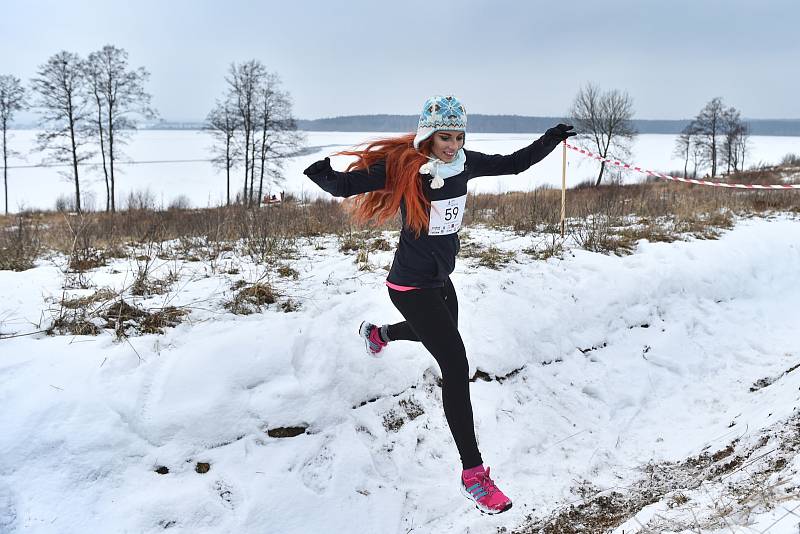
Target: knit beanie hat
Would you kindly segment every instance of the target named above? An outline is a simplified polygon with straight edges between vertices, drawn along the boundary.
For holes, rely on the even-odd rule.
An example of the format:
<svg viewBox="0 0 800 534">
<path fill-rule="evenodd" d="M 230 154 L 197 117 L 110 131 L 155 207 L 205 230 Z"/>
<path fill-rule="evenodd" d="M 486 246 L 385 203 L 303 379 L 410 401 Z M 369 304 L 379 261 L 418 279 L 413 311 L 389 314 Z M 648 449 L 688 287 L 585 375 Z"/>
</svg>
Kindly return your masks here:
<svg viewBox="0 0 800 534">
<path fill-rule="evenodd" d="M 451 95 L 443 96 L 437 95 L 428 99 L 425 103 L 419 120 L 417 132 L 413 142 L 414 149 L 418 149 L 421 142 L 428 138 L 435 132 L 441 130 L 445 130 L 466 131 L 467 117 L 465 109 L 456 97 Z"/>
</svg>

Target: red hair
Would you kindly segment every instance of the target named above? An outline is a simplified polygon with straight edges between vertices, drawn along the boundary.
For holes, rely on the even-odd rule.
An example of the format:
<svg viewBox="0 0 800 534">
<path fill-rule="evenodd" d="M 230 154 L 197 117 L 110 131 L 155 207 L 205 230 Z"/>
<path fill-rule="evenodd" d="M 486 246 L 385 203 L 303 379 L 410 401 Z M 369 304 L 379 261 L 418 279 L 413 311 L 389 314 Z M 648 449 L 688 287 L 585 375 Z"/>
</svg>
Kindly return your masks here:
<svg viewBox="0 0 800 534">
<path fill-rule="evenodd" d="M 338 152 L 339 155 L 355 156 L 359 158 L 348 166 L 347 171 L 365 169 L 381 160 L 385 160 L 386 188 L 359 195 L 352 201 L 351 215 L 360 223 L 369 222 L 376 226 L 382 224 L 395 215 L 400 207 L 401 200 L 405 202 L 406 212 L 406 226 L 419 237 L 422 229 L 428 227 L 430 201 L 425 197 L 419 175 L 419 168 L 428 161 L 431 145 L 430 138 L 421 143 L 418 151 L 413 146 L 414 133 L 397 137 L 380 139 L 366 144 L 363 149 Z"/>
</svg>

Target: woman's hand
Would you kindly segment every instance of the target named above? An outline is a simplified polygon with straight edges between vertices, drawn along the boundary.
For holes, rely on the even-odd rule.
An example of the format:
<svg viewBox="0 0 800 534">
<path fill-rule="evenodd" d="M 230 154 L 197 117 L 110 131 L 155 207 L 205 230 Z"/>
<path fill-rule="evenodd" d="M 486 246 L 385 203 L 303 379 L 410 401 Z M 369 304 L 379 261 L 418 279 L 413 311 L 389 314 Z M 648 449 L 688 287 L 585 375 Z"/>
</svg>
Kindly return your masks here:
<svg viewBox="0 0 800 534">
<path fill-rule="evenodd" d="M 311 164 L 309 167 L 304 170 L 304 174 L 312 178 L 322 175 L 327 175 L 332 169 L 330 163 L 330 158 L 326 157 L 324 160 L 320 160 Z"/>
<path fill-rule="evenodd" d="M 573 131 L 573 126 L 559 123 L 557 126 L 548 129 L 544 135 L 548 140 L 555 141 L 558 143 L 560 143 L 568 139 L 569 137 L 577 135 L 577 132 Z"/>
</svg>

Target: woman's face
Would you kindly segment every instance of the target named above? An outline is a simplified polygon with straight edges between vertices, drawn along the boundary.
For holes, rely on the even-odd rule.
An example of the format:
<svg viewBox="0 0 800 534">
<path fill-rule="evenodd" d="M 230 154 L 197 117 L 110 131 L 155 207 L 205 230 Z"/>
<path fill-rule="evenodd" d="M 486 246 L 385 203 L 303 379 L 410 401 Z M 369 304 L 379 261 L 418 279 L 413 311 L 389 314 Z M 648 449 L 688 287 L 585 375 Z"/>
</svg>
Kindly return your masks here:
<svg viewBox="0 0 800 534">
<path fill-rule="evenodd" d="M 445 162 L 449 162 L 453 161 L 457 152 L 464 146 L 465 134 L 461 131 L 444 130 L 435 132 L 432 136 L 432 144 L 431 151 L 433 156 Z"/>
</svg>

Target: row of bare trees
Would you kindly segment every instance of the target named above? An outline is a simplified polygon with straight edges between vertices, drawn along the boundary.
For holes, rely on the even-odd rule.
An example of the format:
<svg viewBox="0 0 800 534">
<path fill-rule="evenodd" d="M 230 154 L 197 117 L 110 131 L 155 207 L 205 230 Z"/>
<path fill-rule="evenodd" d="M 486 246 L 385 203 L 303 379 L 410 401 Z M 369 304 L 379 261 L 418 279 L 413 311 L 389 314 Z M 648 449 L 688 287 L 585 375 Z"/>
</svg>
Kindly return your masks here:
<svg viewBox="0 0 800 534">
<path fill-rule="evenodd" d="M 7 158 L 11 153 L 7 146 L 7 130 L 14 113 L 33 107 L 38 113 L 41 132 L 37 136 L 37 148 L 44 156 L 44 163 L 68 163 L 71 169 L 62 173 L 75 184 L 75 210 L 81 212 L 81 193 L 80 164 L 99 153 L 106 189 L 106 211 L 114 212 L 116 208 L 117 163 L 123 154 L 121 150 L 141 118 L 155 118 L 156 113 L 150 105 L 151 97 L 144 88 L 150 74 L 142 67 L 135 69 L 128 66 L 128 53 L 123 49 L 107 45 L 83 58 L 72 52 L 62 51 L 52 56 L 38 69 L 27 90 L 18 78 L 6 75 L 0 77 L 0 115 L 3 138 L 3 159 L 6 212 L 8 214 L 8 195 Z"/>
<path fill-rule="evenodd" d="M 243 187 L 239 198 L 246 206 L 259 206 L 263 197 L 266 179 L 268 188 L 279 185 L 283 180 L 283 169 L 286 158 L 299 152 L 304 143 L 304 137 L 297 129 L 289 93 L 281 89 L 281 81 L 276 73 L 268 72 L 265 66 L 257 59 L 238 64 L 231 63 L 226 78 L 227 90 L 207 116 L 206 127 L 216 139 L 213 148 L 215 165 L 225 171 L 227 183 L 226 190 L 226 203 L 231 204 L 231 172 L 238 167 L 243 167 Z"/>
<path fill-rule="evenodd" d="M 8 157 L 16 155 L 8 146 L 6 134 L 15 114 L 32 107 L 39 112 L 41 132 L 37 137 L 37 149 L 46 155 L 44 163 L 68 163 L 71 170 L 62 172 L 75 186 L 75 211 L 81 212 L 81 164 L 99 154 L 106 190 L 106 211 L 115 212 L 118 180 L 117 163 L 122 155 L 121 149 L 141 119 L 153 119 L 158 115 L 150 105 L 151 97 L 144 89 L 150 74 L 143 68 L 129 68 L 127 51 L 108 45 L 84 58 L 65 50 L 56 54 L 39 68 L 28 90 L 13 76 L 0 76 L 0 109 L 6 213 L 8 213 Z M 295 154 L 302 148 L 305 139 L 297 130 L 289 94 L 281 88 L 279 75 L 268 71 L 260 61 L 252 60 L 240 64 L 232 63 L 226 76 L 227 90 L 207 117 L 206 128 L 215 138 L 213 163 L 225 171 L 227 183 L 226 203 L 231 204 L 231 172 L 243 166 L 243 188 L 235 198 L 249 206 L 259 204 L 265 190 L 282 183 L 285 158 Z"/>
<path fill-rule="evenodd" d="M 115 163 L 121 155 L 120 147 L 135 128 L 137 118 L 153 118 L 157 115 L 150 105 L 150 96 L 143 88 L 150 74 L 143 68 L 130 69 L 125 50 L 108 45 L 84 59 L 75 54 L 63 51 L 51 57 L 38 71 L 30 86 L 34 99 L 32 106 L 39 109 L 43 131 L 38 137 L 39 149 L 48 153 L 52 161 L 70 163 L 72 170 L 66 176 L 75 182 L 75 210 L 81 211 L 79 164 L 99 152 L 106 186 L 106 211 L 116 211 L 116 182 Z M 226 203 L 231 204 L 231 180 L 234 169 L 242 168 L 242 189 L 234 198 L 248 206 L 259 206 L 265 190 L 282 184 L 284 161 L 301 150 L 305 140 L 297 129 L 289 94 L 281 88 L 280 78 L 257 60 L 231 64 L 226 75 L 227 89 L 206 117 L 206 128 L 215 138 L 213 163 L 226 174 Z M 719 165 L 725 165 L 727 173 L 743 170 L 749 130 L 734 107 L 725 107 L 720 98 L 713 98 L 677 139 L 676 154 L 684 159 L 684 176 L 691 160 L 695 177 L 699 169 L 710 167 L 711 176 L 716 177 Z M 568 115 L 579 133 L 576 143 L 608 159 L 627 160 L 635 136 L 633 100 L 626 92 L 614 89 L 604 91 L 591 83 L 580 88 Z M 8 214 L 7 157 L 13 153 L 7 148 L 6 131 L 14 113 L 29 107 L 26 91 L 18 78 L 0 75 L 0 111 L 6 208 Z M 602 161 L 595 185 L 600 185 L 607 165 Z"/>
<path fill-rule="evenodd" d="M 726 107 L 720 97 L 716 97 L 706 104 L 700 112 L 686 127 L 676 141 L 675 155 L 682 158 L 684 162 L 684 177 L 689 176 L 689 163 L 692 162 L 692 176 L 696 178 L 698 169 L 710 168 L 710 176 L 714 177 L 718 174 L 719 166 L 724 165 L 726 174 L 744 170 L 744 160 L 747 152 L 749 135 L 749 127 L 741 118 L 740 113 L 735 107 Z"/>
<path fill-rule="evenodd" d="M 736 108 L 726 106 L 720 97 L 712 99 L 686 127 L 676 141 L 675 155 L 684 160 L 684 177 L 689 176 L 689 164 L 692 163 L 692 175 L 696 177 L 699 170 L 709 169 L 711 178 L 717 176 L 720 167 L 724 165 L 726 174 L 744 170 L 744 160 L 748 149 L 749 127 L 741 118 L 741 114 Z M 591 83 L 580 88 L 568 115 L 579 133 L 576 143 L 608 159 L 626 160 L 630 153 L 631 144 L 637 133 L 632 121 L 634 115 L 632 98 L 626 93 L 615 89 L 604 91 Z M 600 185 L 607 164 L 602 161 L 595 185 Z"/>
</svg>

